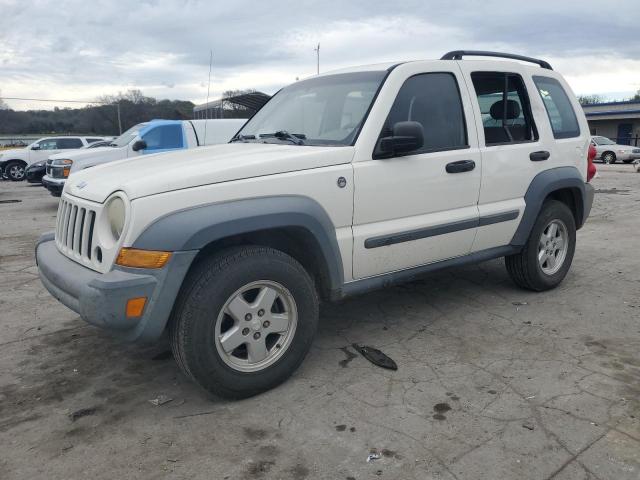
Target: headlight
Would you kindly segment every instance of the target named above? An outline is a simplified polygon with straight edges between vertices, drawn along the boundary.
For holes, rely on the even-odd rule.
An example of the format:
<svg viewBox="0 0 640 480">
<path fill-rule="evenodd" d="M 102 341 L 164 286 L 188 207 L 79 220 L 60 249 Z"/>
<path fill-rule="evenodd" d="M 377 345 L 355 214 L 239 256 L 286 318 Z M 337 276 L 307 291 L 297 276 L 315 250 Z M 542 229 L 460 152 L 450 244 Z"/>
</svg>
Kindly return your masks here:
<svg viewBox="0 0 640 480">
<path fill-rule="evenodd" d="M 115 196 L 109 200 L 107 206 L 106 205 L 108 222 L 113 236 L 116 242 L 119 239 L 123 231 L 125 220 L 125 205 L 123 199 L 118 196 Z"/>
<path fill-rule="evenodd" d="M 63 166 L 63 177 L 66 178 L 69 176 L 71 168 L 73 161 L 70 159 L 57 159 L 52 161 L 52 166 Z"/>
</svg>

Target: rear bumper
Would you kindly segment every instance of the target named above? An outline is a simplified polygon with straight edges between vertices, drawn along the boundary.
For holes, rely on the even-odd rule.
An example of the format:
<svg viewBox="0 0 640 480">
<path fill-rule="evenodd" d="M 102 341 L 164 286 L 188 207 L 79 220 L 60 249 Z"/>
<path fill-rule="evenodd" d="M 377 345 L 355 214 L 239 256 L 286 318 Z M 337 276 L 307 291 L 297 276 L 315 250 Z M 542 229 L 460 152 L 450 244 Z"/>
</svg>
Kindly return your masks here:
<svg viewBox="0 0 640 480">
<path fill-rule="evenodd" d="M 595 192 L 594 187 L 589 183 L 585 183 L 584 199 L 583 212 L 583 217 L 582 226 L 586 222 L 588 217 L 589 217 L 590 213 L 593 203 Z"/>
<path fill-rule="evenodd" d="M 175 252 L 167 265 L 160 270 L 153 270 L 116 267 L 110 272 L 103 274 L 87 268 L 73 261 L 59 252 L 53 239 L 53 234 L 42 235 L 36 247 L 36 260 L 41 281 L 47 290 L 63 304 L 80 315 L 86 322 L 104 329 L 118 337 L 128 341 L 153 342 L 162 335 L 179 289 L 191 263 L 197 252 Z M 147 301 L 141 317 L 133 318 L 127 317 L 125 312 L 127 299 L 146 296 Z"/>
<path fill-rule="evenodd" d="M 65 179 L 54 179 L 47 175 L 42 176 L 42 183 L 52 195 L 57 197 L 61 196 L 62 191 L 65 183 Z"/>
</svg>

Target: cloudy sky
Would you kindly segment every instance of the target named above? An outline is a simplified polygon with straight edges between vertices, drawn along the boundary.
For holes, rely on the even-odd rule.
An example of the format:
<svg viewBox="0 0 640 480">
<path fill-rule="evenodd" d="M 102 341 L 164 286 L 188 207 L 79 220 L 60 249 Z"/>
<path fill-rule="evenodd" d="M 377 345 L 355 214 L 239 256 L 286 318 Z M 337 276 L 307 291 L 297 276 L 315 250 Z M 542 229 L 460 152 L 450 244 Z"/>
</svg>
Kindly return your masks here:
<svg viewBox="0 0 640 480">
<path fill-rule="evenodd" d="M 545 58 L 566 77 L 577 94 L 603 94 L 610 98 L 622 98 L 640 89 L 640 1 L 547 0 L 473 1 L 417 0 L 316 1 L 168 0 L 90 0 L 76 1 L 54 0 L 0 0 L 0 88 L 3 96 L 66 99 L 90 99 L 136 87 L 151 97 L 205 101 L 210 48 L 214 54 L 211 99 L 227 89 L 253 88 L 270 93 L 287 84 L 315 73 L 315 45 L 320 42 L 321 71 L 352 65 L 411 59 L 439 58 L 446 51 L 458 49 L 481 49 L 500 50 Z M 7 101 L 15 109 L 44 105 Z"/>
</svg>

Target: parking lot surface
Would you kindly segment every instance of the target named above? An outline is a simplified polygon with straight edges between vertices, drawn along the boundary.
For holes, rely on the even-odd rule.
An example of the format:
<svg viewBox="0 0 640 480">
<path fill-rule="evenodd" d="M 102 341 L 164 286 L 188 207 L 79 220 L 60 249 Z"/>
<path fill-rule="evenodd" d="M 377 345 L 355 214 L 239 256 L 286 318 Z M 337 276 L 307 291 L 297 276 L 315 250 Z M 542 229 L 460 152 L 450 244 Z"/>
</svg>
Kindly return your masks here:
<svg viewBox="0 0 640 480">
<path fill-rule="evenodd" d="M 509 280 L 501 260 L 439 273 L 420 281 L 322 307 L 319 331 L 310 355 L 290 380 L 278 388 L 248 400 L 230 402 L 207 396 L 180 373 L 164 343 L 144 347 L 122 344 L 86 323 L 51 297 L 39 281 L 32 251 L 39 234 L 53 229 L 58 202 L 41 187 L 0 181 L 0 479 L 168 478 L 211 479 L 501 479 L 640 479 L 640 176 L 628 165 L 598 166 L 597 193 L 591 217 L 579 234 L 574 265 L 561 287 L 538 294 L 517 289 Z M 355 342 L 378 347 L 398 363 L 398 372 L 373 366 L 350 346 Z"/>
</svg>

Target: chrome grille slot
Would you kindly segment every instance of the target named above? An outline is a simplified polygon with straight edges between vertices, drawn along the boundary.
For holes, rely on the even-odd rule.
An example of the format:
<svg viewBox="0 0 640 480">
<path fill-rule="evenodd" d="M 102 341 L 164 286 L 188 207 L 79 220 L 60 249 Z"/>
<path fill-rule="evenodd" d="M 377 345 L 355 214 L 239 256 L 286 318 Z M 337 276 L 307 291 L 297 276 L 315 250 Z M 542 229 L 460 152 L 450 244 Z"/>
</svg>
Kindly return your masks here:
<svg viewBox="0 0 640 480">
<path fill-rule="evenodd" d="M 92 257 L 92 253 L 96 215 L 96 211 L 85 203 L 81 201 L 77 203 L 67 197 L 63 196 L 59 206 L 55 234 L 56 243 L 59 249 L 63 254 L 76 259 L 88 266 L 93 266 Z"/>
</svg>

